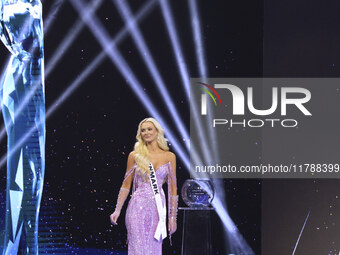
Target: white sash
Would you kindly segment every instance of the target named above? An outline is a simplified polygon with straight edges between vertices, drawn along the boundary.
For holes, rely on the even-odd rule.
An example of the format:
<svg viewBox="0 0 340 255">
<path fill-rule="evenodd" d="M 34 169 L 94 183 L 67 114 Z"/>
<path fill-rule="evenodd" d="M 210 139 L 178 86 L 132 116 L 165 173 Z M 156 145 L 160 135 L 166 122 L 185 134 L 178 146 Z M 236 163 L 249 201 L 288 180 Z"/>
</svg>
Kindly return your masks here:
<svg viewBox="0 0 340 255">
<path fill-rule="evenodd" d="M 149 163 L 150 177 L 149 175 L 150 183 L 150 184 L 154 194 L 155 199 L 159 217 L 159 220 L 156 231 L 153 237 L 159 241 L 165 238 L 166 238 L 167 234 L 166 227 L 166 211 L 165 202 L 164 205 L 163 205 L 158 187 L 157 182 L 156 174 L 154 170 L 154 168 L 151 162 Z"/>
</svg>

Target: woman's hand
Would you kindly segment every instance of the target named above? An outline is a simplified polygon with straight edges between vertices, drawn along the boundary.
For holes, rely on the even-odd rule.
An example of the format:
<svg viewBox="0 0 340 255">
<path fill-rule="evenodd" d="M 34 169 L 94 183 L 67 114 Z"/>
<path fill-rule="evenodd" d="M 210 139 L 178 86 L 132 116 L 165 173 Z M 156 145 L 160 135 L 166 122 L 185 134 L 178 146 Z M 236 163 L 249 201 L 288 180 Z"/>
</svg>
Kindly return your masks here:
<svg viewBox="0 0 340 255">
<path fill-rule="evenodd" d="M 114 211 L 110 216 L 110 220 L 113 225 L 118 225 L 117 222 L 118 218 L 120 214 L 120 211 Z"/>
<path fill-rule="evenodd" d="M 169 220 L 169 234 L 172 235 L 177 229 L 177 221 L 176 217 L 170 217 Z"/>
</svg>

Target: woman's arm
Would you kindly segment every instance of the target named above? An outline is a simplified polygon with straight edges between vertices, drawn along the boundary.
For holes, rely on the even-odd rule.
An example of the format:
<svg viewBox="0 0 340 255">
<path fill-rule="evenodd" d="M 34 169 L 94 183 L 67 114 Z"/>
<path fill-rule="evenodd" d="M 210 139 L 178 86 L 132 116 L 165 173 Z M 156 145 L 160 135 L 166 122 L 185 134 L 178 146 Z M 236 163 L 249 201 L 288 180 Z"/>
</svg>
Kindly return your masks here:
<svg viewBox="0 0 340 255">
<path fill-rule="evenodd" d="M 135 161 L 134 157 L 135 153 L 133 150 L 129 155 L 128 158 L 126 171 L 123 182 L 121 188 L 127 189 L 130 190 L 131 185 L 133 178 L 134 168 L 133 168 Z"/>
<path fill-rule="evenodd" d="M 176 155 L 170 152 L 170 166 L 168 176 L 168 226 L 170 238 L 177 228 L 177 217 L 178 199 L 177 190 L 176 169 Z"/>
<path fill-rule="evenodd" d="M 117 200 L 115 211 L 110 215 L 110 219 L 112 224 L 117 225 L 117 220 L 120 214 L 122 208 L 130 192 L 130 189 L 133 178 L 134 168 L 133 168 L 135 160 L 134 159 L 134 152 L 131 152 L 128 157 L 126 173 L 121 187 L 119 193 Z"/>
</svg>

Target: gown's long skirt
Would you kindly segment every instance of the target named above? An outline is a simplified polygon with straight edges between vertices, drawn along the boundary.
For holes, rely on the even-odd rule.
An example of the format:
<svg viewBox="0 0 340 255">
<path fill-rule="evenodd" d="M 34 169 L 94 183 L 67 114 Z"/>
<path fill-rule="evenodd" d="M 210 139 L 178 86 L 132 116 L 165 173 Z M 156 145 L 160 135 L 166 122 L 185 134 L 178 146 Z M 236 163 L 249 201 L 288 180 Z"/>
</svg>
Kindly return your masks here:
<svg viewBox="0 0 340 255">
<path fill-rule="evenodd" d="M 155 232 L 158 224 L 159 218 L 157 209 L 153 194 L 151 188 L 146 186 L 137 189 L 133 194 L 129 202 L 126 214 L 126 224 L 128 235 L 128 255 L 162 255 L 162 241 L 157 241 L 154 237 Z M 161 189 L 161 196 L 164 204 L 165 200 L 164 191 Z"/>
</svg>

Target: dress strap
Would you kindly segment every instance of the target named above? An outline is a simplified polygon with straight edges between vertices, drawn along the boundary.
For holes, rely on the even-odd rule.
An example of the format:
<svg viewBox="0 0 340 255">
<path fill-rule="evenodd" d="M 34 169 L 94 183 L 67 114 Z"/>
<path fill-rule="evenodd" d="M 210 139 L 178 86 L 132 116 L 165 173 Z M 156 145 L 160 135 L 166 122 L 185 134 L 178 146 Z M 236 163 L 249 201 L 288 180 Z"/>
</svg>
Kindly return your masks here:
<svg viewBox="0 0 340 255">
<path fill-rule="evenodd" d="M 123 182 L 132 174 L 134 173 L 135 168 L 136 164 L 134 164 L 125 174 Z"/>
<path fill-rule="evenodd" d="M 171 162 L 169 162 L 168 165 L 169 166 L 168 169 L 168 182 L 169 186 L 171 182 L 172 183 L 176 186 L 177 186 L 177 182 L 176 177 L 173 171 L 171 166 Z"/>
</svg>

